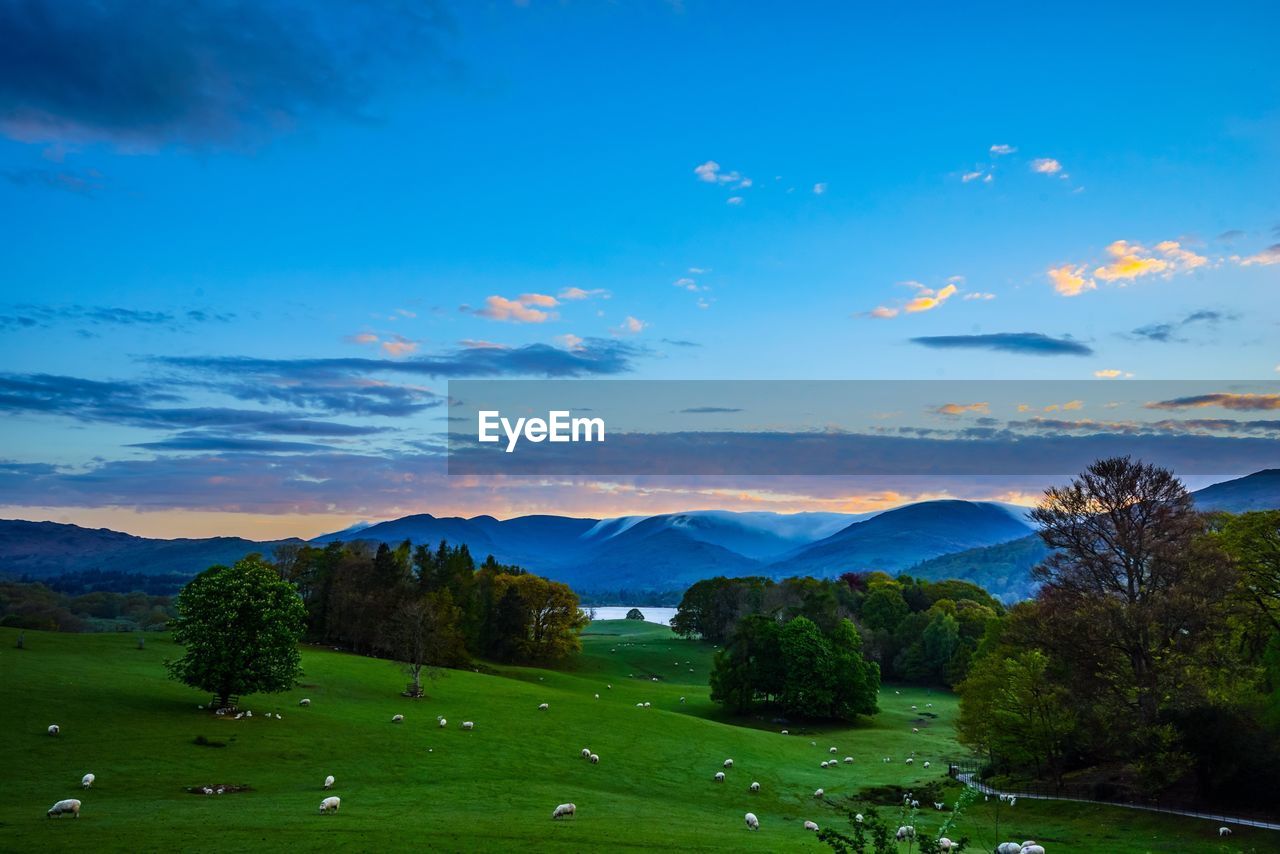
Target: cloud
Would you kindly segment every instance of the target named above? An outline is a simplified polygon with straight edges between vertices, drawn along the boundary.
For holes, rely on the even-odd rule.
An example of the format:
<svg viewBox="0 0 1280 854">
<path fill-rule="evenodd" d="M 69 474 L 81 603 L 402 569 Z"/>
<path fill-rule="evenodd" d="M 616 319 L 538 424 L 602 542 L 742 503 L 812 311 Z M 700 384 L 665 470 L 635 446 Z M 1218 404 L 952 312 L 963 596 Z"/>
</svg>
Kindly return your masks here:
<svg viewBox="0 0 1280 854">
<path fill-rule="evenodd" d="M 703 291 L 707 289 L 705 286 L 699 286 L 694 278 L 682 277 L 673 282 L 673 286 L 678 287 L 693 292 Z"/>
<path fill-rule="evenodd" d="M 1167 278 L 1205 266 L 1209 259 L 1183 247 L 1179 241 L 1167 240 L 1156 243 L 1153 249 L 1123 239 L 1114 241 L 1105 248 L 1110 260 L 1095 267 L 1092 273 L 1088 273 L 1089 264 L 1066 264 L 1048 269 L 1047 274 L 1056 292 L 1063 296 L 1075 296 L 1097 288 L 1097 281 L 1124 284 L 1147 276 L 1158 275 Z"/>
<path fill-rule="evenodd" d="M 47 328 L 64 323 L 82 323 L 91 326 L 147 327 L 160 328 L 175 332 L 188 331 L 192 326 L 205 323 L 228 322 L 236 317 L 234 313 L 214 312 L 202 309 L 174 310 L 142 310 L 117 307 L 72 305 L 50 306 L 22 304 L 11 307 L 9 314 L 0 315 L 0 330 L 13 330 L 29 328 Z"/>
<path fill-rule="evenodd" d="M 296 453 L 320 452 L 333 450 L 332 446 L 319 444 L 266 439 L 261 439 L 193 433 L 189 433 L 157 441 L 134 443 L 129 446 L 151 450 L 188 452 L 192 451 L 219 452 Z"/>
<path fill-rule="evenodd" d="M 647 327 L 647 323 L 638 319 L 633 316 L 627 316 L 618 329 L 624 332 L 632 334 L 637 334 Z"/>
<path fill-rule="evenodd" d="M 1230 243 L 1245 237 L 1247 233 L 1238 229 L 1229 229 L 1216 236 L 1215 240 L 1221 242 Z"/>
<path fill-rule="evenodd" d="M 611 294 L 608 290 L 600 288 L 586 290 L 578 287 L 566 287 L 559 292 L 558 299 L 564 301 L 574 301 L 594 299 L 595 298 L 606 299 L 610 298 Z"/>
<path fill-rule="evenodd" d="M 881 305 L 865 313 L 865 316 L 881 319 L 893 318 L 904 312 L 910 314 L 926 312 L 938 308 L 958 292 L 958 283 L 963 282 L 963 276 L 951 276 L 946 285 L 936 291 L 916 281 L 907 281 L 899 284 L 915 289 L 917 295 L 896 307 Z"/>
<path fill-rule="evenodd" d="M 1232 259 L 1242 266 L 1247 266 L 1262 265 L 1267 266 L 1276 264 L 1280 264 L 1280 242 L 1269 246 L 1265 249 L 1253 255 L 1241 258 L 1235 257 Z"/>
<path fill-rule="evenodd" d="M 1093 350 L 1085 344 L 1070 338 L 1054 338 L 1041 333 L 1024 332 L 920 337 L 909 339 L 914 343 L 934 349 L 982 349 L 1023 354 L 1051 356 L 1056 355 L 1093 355 Z"/>
<path fill-rule="evenodd" d="M 408 355 L 414 352 L 418 349 L 420 342 L 412 340 L 400 335 L 391 335 L 389 339 L 382 342 L 381 346 L 384 352 L 394 357 L 400 357 Z"/>
<path fill-rule="evenodd" d="M 1017 152 L 1016 148 L 1007 144 L 993 144 L 988 151 L 994 156 L 1000 156 L 1007 155 Z"/>
<path fill-rule="evenodd" d="M 1037 173 L 1053 175 L 1062 172 L 1062 165 L 1058 160 L 1051 158 L 1038 158 L 1031 161 L 1030 166 L 1031 170 Z"/>
<path fill-rule="evenodd" d="M 369 345 L 377 343 L 379 339 L 378 335 L 370 332 L 363 332 L 348 336 L 345 340 L 349 343 L 364 345 Z"/>
<path fill-rule="evenodd" d="M 887 319 L 895 317 L 899 314 L 899 309 L 882 305 L 875 308 L 868 312 L 868 316 L 880 319 Z"/>
<path fill-rule="evenodd" d="M 990 411 L 989 402 L 978 402 L 967 404 L 947 403 L 938 407 L 934 411 L 938 414 L 953 416 L 957 416 L 969 413 L 975 413 L 988 414 Z"/>
<path fill-rule="evenodd" d="M 971 292 L 965 294 L 962 299 L 966 301 L 988 301 L 996 298 L 995 293 L 985 292 Z"/>
<path fill-rule="evenodd" d="M 737 413 L 745 411 L 741 408 L 713 406 L 700 406 L 678 410 L 683 414 L 709 414 L 732 413 Z"/>
<path fill-rule="evenodd" d="M 739 188 L 746 188 L 753 185 L 751 179 L 744 177 L 737 171 L 723 172 L 720 164 L 713 160 L 709 160 L 694 168 L 694 172 L 700 181 L 720 185 L 733 185 Z"/>
<path fill-rule="evenodd" d="M 813 185 L 813 193 L 816 195 L 822 195 L 826 193 L 828 188 L 828 184 L 824 182 L 820 182 Z"/>
<path fill-rule="evenodd" d="M 976 170 L 969 172 L 963 173 L 961 177 L 962 183 L 969 183 L 980 179 L 985 183 L 991 183 L 993 180 L 993 174 L 980 170 Z"/>
<path fill-rule="evenodd" d="M 1062 296 L 1077 296 L 1085 291 L 1096 289 L 1096 283 L 1090 278 L 1086 278 L 1084 265 L 1075 266 L 1068 264 L 1049 269 L 1047 273 L 1054 288 Z"/>
<path fill-rule="evenodd" d="M 1145 404 L 1147 409 L 1173 410 L 1216 407 L 1236 411 L 1271 411 L 1280 410 L 1280 394 L 1230 393 L 1224 392 L 1190 396 Z"/>
<path fill-rule="evenodd" d="M 148 5 L 145 15 L 129 3 L 68 4 L 57 0 L 8 0 L 0 4 L 0 43 L 11 47 L 0 53 L 0 133 L 24 142 L 108 143 L 127 151 L 173 144 L 201 147 L 272 135 L 321 114 L 363 115 L 386 71 L 400 73 L 441 63 L 440 37 L 451 25 L 433 2 L 377 2 L 345 5 L 338 11 L 280 0 L 244 4 L 209 0 L 159 0 Z"/>
<path fill-rule="evenodd" d="M 1101 369 L 1094 371 L 1094 377 L 1105 379 L 1111 379 L 1123 377 L 1128 378 L 1134 377 L 1132 373 L 1116 369 Z"/>
<path fill-rule="evenodd" d="M 689 348 L 702 346 L 700 343 L 681 339 L 677 339 L 663 338 L 661 342 L 674 346 Z"/>
<path fill-rule="evenodd" d="M 563 348 L 571 351 L 579 349 L 583 345 L 584 341 L 582 337 L 569 333 L 555 337 L 557 342 Z"/>
<path fill-rule="evenodd" d="M 1234 319 L 1234 316 L 1219 311 L 1203 309 L 1191 313 L 1177 321 L 1150 324 L 1134 329 L 1129 335 L 1130 337 L 1159 343 L 1176 342 L 1185 342 L 1187 338 L 1178 336 L 1178 331 L 1194 325 L 1205 325 L 1214 326 L 1221 322 Z"/>
<path fill-rule="evenodd" d="M 523 294 L 513 300 L 496 295 L 487 297 L 483 308 L 474 310 L 473 314 L 497 321 L 521 323 L 541 323 L 559 318 L 557 313 L 541 310 L 557 306 L 557 300 L 551 296 L 539 294 Z"/>
<path fill-rule="evenodd" d="M 726 203 L 731 206 L 741 206 L 744 202 L 743 197 L 739 196 L 732 196 L 726 200 Z"/>
</svg>

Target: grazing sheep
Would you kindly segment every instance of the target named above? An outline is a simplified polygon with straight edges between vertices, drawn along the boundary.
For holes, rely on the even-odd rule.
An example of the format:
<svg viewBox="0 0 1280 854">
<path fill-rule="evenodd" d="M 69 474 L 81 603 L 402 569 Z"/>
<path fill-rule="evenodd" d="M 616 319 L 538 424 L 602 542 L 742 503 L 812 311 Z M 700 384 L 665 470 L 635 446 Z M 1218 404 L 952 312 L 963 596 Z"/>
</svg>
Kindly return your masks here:
<svg viewBox="0 0 1280 854">
<path fill-rule="evenodd" d="M 445 728 L 447 725 L 447 719 L 440 717 L 438 724 L 440 728 Z"/>
<path fill-rule="evenodd" d="M 845 764 L 852 764 L 854 761 L 853 757 L 849 756 L 848 756 L 843 759 Z"/>
<path fill-rule="evenodd" d="M 914 826 L 900 826 L 896 832 L 895 837 L 898 841 L 904 841 L 910 839 L 914 839 L 915 835 L 915 830 Z"/>
<path fill-rule="evenodd" d="M 682 696 L 682 697 L 679 698 L 679 702 L 683 705 L 686 701 L 686 698 Z"/>
<path fill-rule="evenodd" d="M 941 802 L 934 802 L 935 810 L 941 811 L 945 808 L 945 804 Z"/>
<path fill-rule="evenodd" d="M 71 813 L 78 819 L 81 806 L 81 801 L 77 799 L 64 799 L 55 803 L 47 812 L 48 817 L 61 816 L 66 813 Z"/>
<path fill-rule="evenodd" d="M 759 829 L 759 819 L 752 813 L 749 812 L 744 815 L 744 820 L 746 825 L 749 830 L 758 831 Z"/>
<path fill-rule="evenodd" d="M 639 702 L 635 704 L 637 708 L 643 708 L 644 706 L 644 704 Z"/>
<path fill-rule="evenodd" d="M 552 819 L 555 820 L 566 817 L 574 817 L 576 813 L 576 805 L 572 803 L 566 803 L 557 806 L 553 812 Z"/>
<path fill-rule="evenodd" d="M 1037 844 L 1034 844 L 1022 847 L 1019 854 L 1045 854 L 1045 848 Z"/>
<path fill-rule="evenodd" d="M 855 815 L 854 819 L 856 823 L 863 823 L 865 817 L 860 813 Z"/>
<path fill-rule="evenodd" d="M 594 699 L 598 700 L 600 697 L 601 696 L 597 693 L 594 694 Z"/>
<path fill-rule="evenodd" d="M 643 703 L 643 707 L 647 709 L 651 707 L 651 703 L 647 701 Z"/>
<path fill-rule="evenodd" d="M 917 711 L 918 709 L 919 708 L 915 705 L 912 705 L 911 708 L 912 711 Z"/>
<path fill-rule="evenodd" d="M 927 703 L 926 706 L 928 708 L 932 708 L 933 706 L 933 704 L 931 703 Z"/>
<path fill-rule="evenodd" d="M 816 832 L 819 830 L 819 826 L 814 822 L 810 820 L 806 820 L 803 826 L 806 831 Z"/>
<path fill-rule="evenodd" d="M 910 807 L 913 809 L 918 809 L 920 805 L 920 801 L 914 799 L 910 801 Z"/>
<path fill-rule="evenodd" d="M 732 768 L 734 763 L 730 757 L 723 762 L 723 768 Z"/>
<path fill-rule="evenodd" d="M 52 736 L 56 736 L 60 734 L 60 729 L 59 725 L 55 724 L 50 724 L 47 729 L 48 734 Z"/>
<path fill-rule="evenodd" d="M 538 707 L 538 711 L 545 711 L 549 710 L 549 703 L 541 703 Z"/>
<path fill-rule="evenodd" d="M 819 788 L 814 791 L 813 796 L 816 799 L 821 799 L 825 796 L 825 792 L 823 788 Z"/>
<path fill-rule="evenodd" d="M 753 781 L 748 788 L 751 793 L 758 793 L 760 790 L 760 783 Z"/>
<path fill-rule="evenodd" d="M 1232 831 L 1229 827 L 1223 826 L 1218 828 L 1218 835 L 1221 837 L 1226 837 L 1231 835 Z"/>
<path fill-rule="evenodd" d="M 887 764 L 891 762 L 891 757 L 884 757 L 883 762 Z"/>
<path fill-rule="evenodd" d="M 1022 846 L 1015 842 L 1006 842 L 999 845 L 996 850 L 998 854 L 1020 854 Z"/>
<path fill-rule="evenodd" d="M 914 727 L 912 729 L 913 734 L 917 734 L 919 733 L 919 729 Z"/>
<path fill-rule="evenodd" d="M 824 769 L 828 768 L 828 763 L 827 761 L 823 761 L 820 763 L 820 767 Z"/>
<path fill-rule="evenodd" d="M 924 769 L 925 768 L 929 768 L 931 763 L 929 761 L 925 761 L 923 764 Z"/>
<path fill-rule="evenodd" d="M 308 698 L 304 698 L 299 701 L 299 706 L 305 707 L 311 705 L 311 700 Z"/>
<path fill-rule="evenodd" d="M 717 772 L 714 777 L 715 782 L 725 782 L 725 774 L 722 772 Z"/>
<path fill-rule="evenodd" d="M 598 764 L 601 758 L 596 754 L 592 753 L 589 757 L 590 764 Z"/>
<path fill-rule="evenodd" d="M 404 714 L 397 714 L 392 717 L 391 721 L 394 723 L 400 723 L 404 721 Z"/>
<path fill-rule="evenodd" d="M 1010 807 L 1014 806 L 1016 803 L 1016 797 L 1012 796 L 1009 797 L 1008 803 Z"/>
<path fill-rule="evenodd" d="M 95 775 L 92 773 L 87 773 L 82 778 L 81 783 L 82 789 L 87 789 L 91 788 L 96 779 Z"/>
<path fill-rule="evenodd" d="M 914 759 L 909 757 L 905 760 L 905 764 L 909 765 L 913 764 Z"/>
<path fill-rule="evenodd" d="M 829 748 L 829 753 L 830 753 L 834 754 L 838 752 L 837 748 L 833 746 Z"/>
<path fill-rule="evenodd" d="M 470 721 L 464 721 L 461 725 L 462 730 L 472 730 L 474 727 L 474 722 Z"/>
<path fill-rule="evenodd" d="M 941 852 L 950 852 L 955 844 L 948 837 L 941 837 L 938 841 L 938 847 Z"/>
<path fill-rule="evenodd" d="M 581 751 L 581 756 L 584 758 L 590 758 L 591 752 L 589 748 L 584 747 Z"/>
<path fill-rule="evenodd" d="M 789 735 L 789 731 L 785 729 L 781 730 L 780 734 L 783 735 Z"/>
<path fill-rule="evenodd" d="M 328 790 L 332 789 L 335 783 L 335 779 L 333 775 L 327 775 L 324 781 L 323 789 Z"/>
<path fill-rule="evenodd" d="M 331 796 L 322 800 L 318 811 L 323 814 L 332 812 L 335 813 L 339 810 L 341 799 L 336 796 Z"/>
</svg>

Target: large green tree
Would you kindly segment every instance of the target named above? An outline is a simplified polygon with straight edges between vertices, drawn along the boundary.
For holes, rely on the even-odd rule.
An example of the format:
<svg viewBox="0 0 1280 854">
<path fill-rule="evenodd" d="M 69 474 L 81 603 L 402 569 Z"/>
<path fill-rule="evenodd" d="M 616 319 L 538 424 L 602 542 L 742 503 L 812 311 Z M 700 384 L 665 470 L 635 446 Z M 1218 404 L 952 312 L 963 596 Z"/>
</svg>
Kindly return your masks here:
<svg viewBox="0 0 1280 854">
<path fill-rule="evenodd" d="M 214 566 L 192 579 L 183 589 L 177 599 L 178 616 L 172 623 L 174 640 L 186 648 L 182 658 L 166 663 L 171 675 L 191 687 L 214 693 L 217 707 L 226 706 L 233 695 L 282 692 L 293 686 L 301 673 L 298 643 L 305 627 L 306 609 L 295 588 L 257 555 L 251 555 L 230 566 Z"/>
</svg>

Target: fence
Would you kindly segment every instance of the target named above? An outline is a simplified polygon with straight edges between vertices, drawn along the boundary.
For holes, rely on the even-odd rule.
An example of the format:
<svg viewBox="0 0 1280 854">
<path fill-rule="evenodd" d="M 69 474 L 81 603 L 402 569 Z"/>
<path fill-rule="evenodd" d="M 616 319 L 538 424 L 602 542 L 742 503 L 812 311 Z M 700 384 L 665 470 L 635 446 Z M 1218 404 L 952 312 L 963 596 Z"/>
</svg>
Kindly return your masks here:
<svg viewBox="0 0 1280 854">
<path fill-rule="evenodd" d="M 1280 815 L 1249 811 L 1236 811 L 1231 815 L 1224 814 L 1220 810 L 1191 801 L 1172 798 L 1135 798 L 1124 793 L 1109 797 L 1105 786 L 1067 783 L 1059 785 L 1030 781 L 999 789 L 981 783 L 978 779 L 982 766 L 973 760 L 956 760 L 948 763 L 948 774 L 965 785 L 987 795 L 1037 800 L 1057 800 L 1096 804 L 1198 818 L 1228 824 L 1280 830 Z"/>
</svg>

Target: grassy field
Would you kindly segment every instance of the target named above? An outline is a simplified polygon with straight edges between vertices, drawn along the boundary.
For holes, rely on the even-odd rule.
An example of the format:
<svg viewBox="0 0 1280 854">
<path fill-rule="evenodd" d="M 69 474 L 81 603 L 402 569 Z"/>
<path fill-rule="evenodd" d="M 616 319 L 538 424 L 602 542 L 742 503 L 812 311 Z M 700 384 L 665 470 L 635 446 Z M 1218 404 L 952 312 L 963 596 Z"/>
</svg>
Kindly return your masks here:
<svg viewBox="0 0 1280 854">
<path fill-rule="evenodd" d="M 591 624 L 582 656 L 568 669 L 501 668 L 493 673 L 447 671 L 420 701 L 398 696 L 407 679 L 392 663 L 320 649 L 305 650 L 303 686 L 285 695 L 242 698 L 255 717 L 228 721 L 196 708 L 208 698 L 167 679 L 161 662 L 177 652 L 167 638 L 152 635 L 140 651 L 133 636 L 26 633 L 26 650 L 15 650 L 16 631 L 0 629 L 0 850 L 184 851 L 279 850 L 592 851 L 661 848 L 683 851 L 827 851 L 802 825 L 805 820 L 844 825 L 842 814 L 811 796 L 819 785 L 835 800 L 877 785 L 917 786 L 945 778 L 945 758 L 961 754 L 952 734 L 956 700 L 946 693 L 884 686 L 880 714 L 864 726 L 812 728 L 757 720 L 728 720 L 707 698 L 710 648 L 677 639 L 664 627 L 618 621 Z M 1280 833 L 1237 828 L 1228 845 L 1217 840 L 1215 823 L 1102 807 L 1023 801 L 1001 814 L 1002 839 L 1035 839 L 1055 852 L 1280 851 Z M 991 850 L 996 840 L 994 804 L 978 801 L 963 815 L 956 835 L 969 834 L 973 850 Z M 325 775 L 334 774 L 343 806 L 337 815 L 317 815 Z M 45 810 L 58 799 L 82 798 L 82 819 L 46 819 Z M 188 794 L 185 788 L 245 784 L 249 791 L 211 796 Z M 574 820 L 551 821 L 553 807 L 570 800 L 579 806 Z M 942 816 L 930 807 L 915 820 L 922 833 L 937 828 Z M 822 770 L 830 746 L 856 762 Z M 723 785 L 711 780 L 727 756 L 736 762 Z M 748 809 L 760 817 L 761 832 L 747 832 L 741 818 Z M 78 780 L 90 770 L 98 777 L 93 789 L 82 793 Z M 594 767 L 578 755 L 585 746 L 602 757 Z M 60 737 L 45 734 L 50 722 L 62 726 Z M 474 731 L 460 730 L 462 720 L 475 721 Z M 197 746 L 197 736 L 224 746 Z"/>
</svg>

